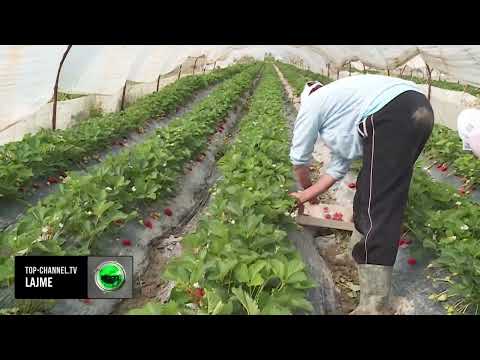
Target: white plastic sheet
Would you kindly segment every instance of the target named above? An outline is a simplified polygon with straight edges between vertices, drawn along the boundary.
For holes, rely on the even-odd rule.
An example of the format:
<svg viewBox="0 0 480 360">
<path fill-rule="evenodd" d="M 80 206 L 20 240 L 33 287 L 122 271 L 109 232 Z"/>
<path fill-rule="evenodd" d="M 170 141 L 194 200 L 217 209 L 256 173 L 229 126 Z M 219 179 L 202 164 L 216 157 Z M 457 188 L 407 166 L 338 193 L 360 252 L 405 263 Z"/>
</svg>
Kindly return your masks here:
<svg viewBox="0 0 480 360">
<path fill-rule="evenodd" d="M 37 45 L 33 46 L 21 45 L 5 45 L 0 47 L 0 132 L 12 126 L 22 117 L 36 112 L 52 98 L 55 81 L 60 61 L 63 54 L 66 49 L 66 45 L 44 46 Z"/>
<path fill-rule="evenodd" d="M 143 83 L 154 82 L 159 76 L 171 73 L 181 64 L 190 64 L 186 67 L 190 72 L 193 59 L 201 57 L 198 62 L 198 69 L 203 68 L 204 64 L 216 64 L 223 67 L 247 56 L 260 60 L 268 53 L 284 61 L 305 65 L 311 70 L 317 72 L 325 72 L 327 64 L 330 64 L 330 73 L 335 74 L 336 70 L 341 69 L 349 62 L 353 62 L 355 68 L 361 70 L 364 66 L 392 71 L 406 65 L 407 76 L 413 71 L 416 76 L 425 76 L 425 62 L 433 71 L 433 79 L 440 78 L 480 86 L 480 45 L 474 45 L 154 45 L 150 46 L 136 45 L 73 45 L 62 69 L 59 85 L 59 91 L 74 94 L 92 94 L 114 96 L 119 93 L 127 80 Z M 0 46 L 0 130 L 13 126 L 18 120 L 36 112 L 51 99 L 58 66 L 67 45 L 56 46 Z"/>
<path fill-rule="evenodd" d="M 130 71 L 132 65 L 141 51 L 144 50 L 144 46 L 132 45 L 73 45 L 62 68 L 59 84 L 59 90 L 66 93 L 75 94 L 90 94 L 109 95 L 113 94 L 124 86 Z"/>
</svg>

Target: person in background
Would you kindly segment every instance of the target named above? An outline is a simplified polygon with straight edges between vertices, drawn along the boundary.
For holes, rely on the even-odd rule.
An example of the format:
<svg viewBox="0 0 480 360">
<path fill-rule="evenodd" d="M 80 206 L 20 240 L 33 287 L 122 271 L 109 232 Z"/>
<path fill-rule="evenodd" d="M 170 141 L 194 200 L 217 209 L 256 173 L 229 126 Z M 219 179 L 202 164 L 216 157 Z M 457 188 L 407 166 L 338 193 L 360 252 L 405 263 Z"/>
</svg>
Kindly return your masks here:
<svg viewBox="0 0 480 360">
<path fill-rule="evenodd" d="M 296 177 L 304 190 L 290 194 L 301 204 L 316 198 L 345 176 L 353 159 L 363 158 L 363 165 L 357 180 L 357 189 L 353 203 L 355 229 L 352 235 L 353 248 L 352 256 L 357 265 L 360 284 L 360 304 L 351 314 L 379 314 L 390 313 L 389 300 L 392 272 L 397 254 L 402 222 L 414 165 L 432 131 L 434 120 L 434 114 L 428 99 L 414 83 L 396 78 L 377 75 L 358 75 L 341 79 L 323 86 L 312 86 L 304 92 L 295 124 L 290 155 Z M 331 159 L 324 173 L 315 184 L 311 184 L 309 166 L 316 141 L 319 136 L 331 151 Z"/>
<path fill-rule="evenodd" d="M 471 151 L 476 157 L 480 159 L 480 109 L 472 108 L 461 111 L 457 119 L 457 127 L 459 135 L 463 142 L 463 150 L 467 151 Z"/>
</svg>

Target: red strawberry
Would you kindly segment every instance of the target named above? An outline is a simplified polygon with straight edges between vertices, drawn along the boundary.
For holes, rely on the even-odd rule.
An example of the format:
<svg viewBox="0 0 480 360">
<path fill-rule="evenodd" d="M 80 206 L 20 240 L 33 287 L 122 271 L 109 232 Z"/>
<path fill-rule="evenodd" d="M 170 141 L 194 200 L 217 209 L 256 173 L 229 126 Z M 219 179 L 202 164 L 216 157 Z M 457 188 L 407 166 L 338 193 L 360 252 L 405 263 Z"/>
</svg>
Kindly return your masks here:
<svg viewBox="0 0 480 360">
<path fill-rule="evenodd" d="M 131 246 L 132 244 L 130 240 L 126 239 L 123 239 L 125 240 L 121 240 L 123 241 L 121 242 L 123 246 Z"/>
<path fill-rule="evenodd" d="M 331 215 L 330 214 L 326 214 L 325 217 L 325 219 L 331 219 Z"/>
<path fill-rule="evenodd" d="M 51 184 L 56 184 L 60 182 L 58 178 L 50 176 L 51 177 L 48 177 L 47 181 Z"/>
<path fill-rule="evenodd" d="M 353 183 L 349 183 L 348 186 L 350 189 L 355 189 L 356 187 L 356 183 L 352 182 Z"/>
<path fill-rule="evenodd" d="M 172 216 L 173 214 L 172 210 L 169 208 L 165 208 L 164 210 L 164 214 L 167 216 Z"/>
<path fill-rule="evenodd" d="M 333 216 L 333 220 L 338 221 L 343 221 L 343 214 L 339 212 L 336 212 Z"/>
<path fill-rule="evenodd" d="M 324 213 L 328 213 L 329 212 L 329 208 L 328 207 L 324 207 L 323 209 Z"/>
<path fill-rule="evenodd" d="M 441 164 L 437 164 L 436 167 L 438 169 L 442 168 L 443 166 L 443 164 L 439 163 Z"/>
<path fill-rule="evenodd" d="M 404 239 L 400 239 L 399 242 L 398 246 L 401 247 L 407 245 L 407 241 Z"/>
<path fill-rule="evenodd" d="M 147 218 L 148 219 L 144 219 L 143 222 L 144 226 L 150 229 L 153 229 L 153 224 L 151 220 Z"/>
<path fill-rule="evenodd" d="M 448 170 L 448 166 L 447 164 L 443 164 L 441 168 L 439 170 L 443 172 L 447 171 Z"/>
<path fill-rule="evenodd" d="M 197 298 L 202 298 L 205 294 L 205 292 L 203 288 L 195 288 L 193 292 L 193 295 Z"/>
<path fill-rule="evenodd" d="M 408 264 L 412 266 L 416 264 L 417 262 L 415 258 L 409 258 L 407 261 Z"/>
<path fill-rule="evenodd" d="M 458 191 L 461 195 L 465 195 L 465 190 L 463 186 L 459 188 Z"/>
</svg>

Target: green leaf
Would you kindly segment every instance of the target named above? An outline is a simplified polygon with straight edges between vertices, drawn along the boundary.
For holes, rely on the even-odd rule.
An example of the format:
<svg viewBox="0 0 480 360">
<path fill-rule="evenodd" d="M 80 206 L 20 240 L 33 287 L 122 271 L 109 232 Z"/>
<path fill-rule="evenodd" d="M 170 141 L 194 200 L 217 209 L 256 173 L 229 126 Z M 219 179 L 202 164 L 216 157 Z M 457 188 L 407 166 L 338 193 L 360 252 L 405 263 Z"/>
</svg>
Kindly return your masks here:
<svg viewBox="0 0 480 360">
<path fill-rule="evenodd" d="M 257 304 L 256 303 L 250 296 L 250 295 L 240 288 L 233 288 L 232 291 L 238 301 L 241 303 L 248 315 L 257 315 L 261 312 L 260 311 Z"/>
<path fill-rule="evenodd" d="M 270 263 L 274 272 L 274 274 L 280 278 L 280 279 L 284 279 L 285 271 L 285 265 L 279 260 L 274 258 L 270 260 Z"/>
<path fill-rule="evenodd" d="M 287 308 L 277 304 L 269 304 L 264 308 L 262 309 L 261 314 L 264 315 L 292 315 L 291 311 Z"/>
<path fill-rule="evenodd" d="M 250 279 L 248 267 L 246 264 L 242 263 L 236 267 L 234 272 L 234 276 L 237 281 L 241 283 L 245 283 L 249 282 Z"/>
</svg>

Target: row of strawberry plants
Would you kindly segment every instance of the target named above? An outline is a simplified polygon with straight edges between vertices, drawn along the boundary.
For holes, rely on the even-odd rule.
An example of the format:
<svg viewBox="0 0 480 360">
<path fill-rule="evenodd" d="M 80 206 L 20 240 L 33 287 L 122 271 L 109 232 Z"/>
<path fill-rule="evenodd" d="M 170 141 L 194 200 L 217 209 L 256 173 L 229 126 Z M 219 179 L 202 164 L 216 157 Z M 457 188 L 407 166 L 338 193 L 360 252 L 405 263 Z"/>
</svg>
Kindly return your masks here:
<svg viewBox="0 0 480 360">
<path fill-rule="evenodd" d="M 33 179 L 59 173 L 72 168 L 74 164 L 83 160 L 95 152 L 109 147 L 114 140 L 144 126 L 149 120 L 161 117 L 172 111 L 183 104 L 193 96 L 194 91 L 204 88 L 212 84 L 230 77 L 244 69 L 246 65 L 236 65 L 222 70 L 217 70 L 205 75 L 189 76 L 168 85 L 158 92 L 144 97 L 124 111 L 95 116 L 79 123 L 73 127 L 63 130 L 56 130 L 44 129 L 33 135 L 26 135 L 21 141 L 9 143 L 0 148 L 0 197 L 21 197 L 23 192 L 32 185 Z"/>
<path fill-rule="evenodd" d="M 187 114 L 174 120 L 169 126 L 159 129 L 142 143 L 116 156 L 111 155 L 99 166 L 86 175 L 73 173 L 59 186 L 59 190 L 41 201 L 35 206 L 29 209 L 22 219 L 11 229 L 0 234 L 0 283 L 13 280 L 13 259 L 14 255 L 37 254 L 63 255 L 68 254 L 88 254 L 98 237 L 124 223 L 137 217 L 136 206 L 142 203 L 165 199 L 173 193 L 176 182 L 187 162 L 196 157 L 208 146 L 208 138 L 216 132 L 223 130 L 218 125 L 252 85 L 253 80 L 259 70 L 259 63 L 225 81 L 205 99 L 199 103 Z"/>
<path fill-rule="evenodd" d="M 306 83 L 313 80 L 318 81 L 325 85 L 333 81 L 332 80 L 320 74 L 312 72 L 309 70 L 304 70 L 296 67 L 296 66 L 280 62 L 276 62 L 276 64 L 286 79 L 293 88 L 296 96 L 300 96 L 304 88 Z"/>
<path fill-rule="evenodd" d="M 463 192 L 476 186 L 480 185 L 480 160 L 470 153 L 463 150 L 462 142 L 456 131 L 452 130 L 445 126 L 436 124 L 434 127 L 431 137 L 425 148 L 425 154 L 429 159 L 439 161 L 437 168 L 441 171 L 447 171 L 450 164 L 452 165 L 456 175 L 463 177 L 466 186 L 459 191 Z"/>
<path fill-rule="evenodd" d="M 238 137 L 218 164 L 224 177 L 212 190 L 212 201 L 194 233 L 189 234 L 182 239 L 183 254 L 168 264 L 163 277 L 176 283 L 167 304 L 149 303 L 143 308 L 132 310 L 130 314 L 289 314 L 296 311 L 312 311 L 312 305 L 305 299 L 307 290 L 313 286 L 305 273 L 304 264 L 287 237 L 287 230 L 295 226 L 289 212 L 294 204 L 287 191 L 294 183 L 288 156 L 289 146 L 289 129 L 283 113 L 283 87 L 272 66 L 268 65 L 250 105 L 249 112 L 242 121 Z"/>
<path fill-rule="evenodd" d="M 406 225 L 420 243 L 421 247 L 428 250 L 437 256 L 433 264 L 445 268 L 452 274 L 447 281 L 450 283 L 449 294 L 460 299 L 463 306 L 480 306 L 480 241 L 480 206 L 469 199 L 458 194 L 452 186 L 432 180 L 430 176 L 422 169 L 419 163 L 415 171 L 410 190 L 408 205 L 406 212 Z"/>
</svg>

